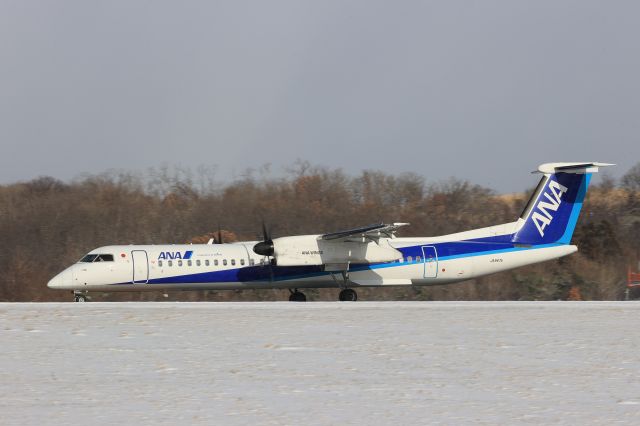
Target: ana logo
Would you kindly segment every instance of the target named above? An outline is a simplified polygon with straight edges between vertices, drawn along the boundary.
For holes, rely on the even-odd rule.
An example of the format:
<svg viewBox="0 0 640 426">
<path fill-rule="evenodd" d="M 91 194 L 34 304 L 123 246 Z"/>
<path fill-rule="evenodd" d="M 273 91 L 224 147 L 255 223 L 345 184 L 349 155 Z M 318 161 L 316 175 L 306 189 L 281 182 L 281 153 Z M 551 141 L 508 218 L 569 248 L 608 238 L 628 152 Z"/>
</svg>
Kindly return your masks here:
<svg viewBox="0 0 640 426">
<path fill-rule="evenodd" d="M 172 252 L 166 251 L 168 252 L 161 252 L 159 256 L 158 255 L 158 260 L 163 260 L 182 259 L 186 260 L 190 259 L 193 253 L 193 251 L 185 251 L 184 253 L 178 252 Z"/>
<path fill-rule="evenodd" d="M 538 230 L 541 237 L 544 237 L 544 230 L 551 222 L 554 219 L 549 210 L 554 212 L 557 211 L 561 203 L 561 198 L 568 188 L 555 181 L 551 180 L 548 187 L 549 192 L 544 192 L 543 196 L 536 206 L 537 211 L 534 211 L 532 215 L 532 219 Z M 548 201 L 544 201 L 545 197 Z"/>
</svg>

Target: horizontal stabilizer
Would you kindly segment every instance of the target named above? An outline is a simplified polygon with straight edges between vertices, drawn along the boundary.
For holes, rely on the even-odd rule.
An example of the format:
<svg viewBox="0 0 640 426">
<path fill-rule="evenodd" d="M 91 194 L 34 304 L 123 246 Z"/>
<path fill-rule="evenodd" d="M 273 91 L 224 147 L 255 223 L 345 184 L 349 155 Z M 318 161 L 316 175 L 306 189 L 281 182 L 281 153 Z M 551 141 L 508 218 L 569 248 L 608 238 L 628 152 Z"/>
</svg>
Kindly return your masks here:
<svg viewBox="0 0 640 426">
<path fill-rule="evenodd" d="M 533 173 L 553 174 L 554 173 L 589 173 L 598 172 L 599 167 L 612 166 L 616 164 L 594 162 L 561 162 L 557 163 L 546 163 L 539 166 L 537 170 L 532 172 Z"/>
</svg>

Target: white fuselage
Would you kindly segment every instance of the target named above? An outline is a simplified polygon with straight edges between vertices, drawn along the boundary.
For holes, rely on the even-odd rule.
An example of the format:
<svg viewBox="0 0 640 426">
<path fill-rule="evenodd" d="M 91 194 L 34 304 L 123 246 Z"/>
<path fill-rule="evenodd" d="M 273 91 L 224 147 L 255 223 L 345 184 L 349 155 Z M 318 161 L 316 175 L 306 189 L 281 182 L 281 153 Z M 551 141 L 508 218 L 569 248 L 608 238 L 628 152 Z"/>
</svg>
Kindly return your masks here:
<svg viewBox="0 0 640 426">
<path fill-rule="evenodd" d="M 228 244 L 176 245 L 142 245 L 108 246 L 95 249 L 89 254 L 112 255 L 113 261 L 78 262 L 63 271 L 48 283 L 51 288 L 81 291 L 116 291 L 212 289 L 308 288 L 345 286 L 344 273 L 348 267 L 348 286 L 419 285 L 449 284 L 571 254 L 577 250 L 576 246 L 562 245 L 549 247 L 500 249 L 481 252 L 471 252 L 464 255 L 448 255 L 437 252 L 442 243 L 438 239 L 389 239 L 389 244 L 399 250 L 403 255 L 392 261 L 378 263 L 339 265 L 280 266 L 271 265 L 271 259 L 255 254 L 252 249 L 255 242 Z"/>
</svg>

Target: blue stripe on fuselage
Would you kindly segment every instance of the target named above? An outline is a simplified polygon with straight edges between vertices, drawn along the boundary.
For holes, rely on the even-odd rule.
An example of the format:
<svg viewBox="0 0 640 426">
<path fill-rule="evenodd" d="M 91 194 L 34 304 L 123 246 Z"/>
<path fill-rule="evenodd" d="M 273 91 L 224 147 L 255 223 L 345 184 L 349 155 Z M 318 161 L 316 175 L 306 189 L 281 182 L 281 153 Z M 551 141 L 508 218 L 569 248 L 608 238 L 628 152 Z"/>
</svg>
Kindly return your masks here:
<svg viewBox="0 0 640 426">
<path fill-rule="evenodd" d="M 150 279 L 147 284 L 198 283 L 274 281 L 280 281 L 329 275 L 321 265 L 307 266 L 281 266 L 257 265 L 217 271 L 212 271 Z M 397 248 L 402 253 L 402 257 L 406 259 L 410 256 L 414 259 L 422 255 L 422 246 L 435 246 L 439 261 L 515 251 L 527 250 L 527 247 L 517 247 L 507 242 L 513 235 L 503 235 L 501 236 L 489 237 L 470 240 L 435 243 L 426 242 L 419 245 Z M 402 266 L 418 263 L 417 261 L 408 262 L 387 262 L 372 264 L 352 264 L 349 271 L 360 271 Z"/>
</svg>

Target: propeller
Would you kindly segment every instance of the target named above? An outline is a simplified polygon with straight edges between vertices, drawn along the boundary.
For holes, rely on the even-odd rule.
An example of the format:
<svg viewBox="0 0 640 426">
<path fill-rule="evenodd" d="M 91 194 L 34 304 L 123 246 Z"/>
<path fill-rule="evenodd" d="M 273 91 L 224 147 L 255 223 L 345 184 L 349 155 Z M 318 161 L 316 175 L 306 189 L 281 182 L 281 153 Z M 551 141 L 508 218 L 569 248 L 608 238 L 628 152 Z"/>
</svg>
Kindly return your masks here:
<svg viewBox="0 0 640 426">
<path fill-rule="evenodd" d="M 219 244 L 223 244 L 223 239 L 222 237 L 220 225 L 218 225 L 217 239 L 217 243 Z"/>
<path fill-rule="evenodd" d="M 256 254 L 264 256 L 274 256 L 274 246 L 273 241 L 267 228 L 263 219 L 262 224 L 263 241 L 260 242 L 254 245 L 253 249 Z"/>
</svg>

